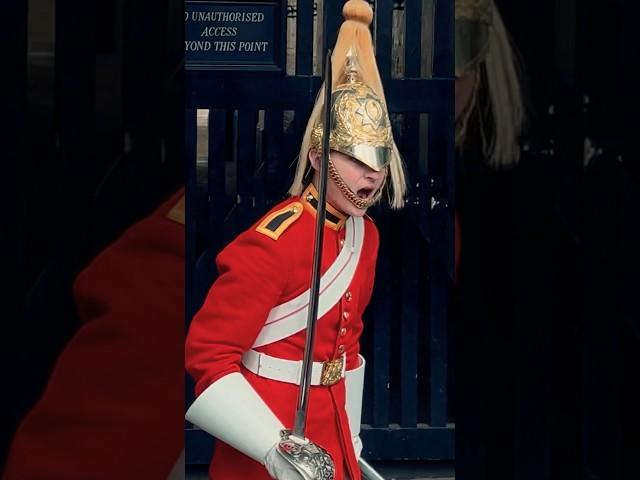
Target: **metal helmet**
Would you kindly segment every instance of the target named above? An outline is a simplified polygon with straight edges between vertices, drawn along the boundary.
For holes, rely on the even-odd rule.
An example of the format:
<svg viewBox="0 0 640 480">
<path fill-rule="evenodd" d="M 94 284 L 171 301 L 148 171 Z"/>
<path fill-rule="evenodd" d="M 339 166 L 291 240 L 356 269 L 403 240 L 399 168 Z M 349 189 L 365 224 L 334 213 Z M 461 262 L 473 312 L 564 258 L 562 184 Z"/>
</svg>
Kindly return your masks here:
<svg viewBox="0 0 640 480">
<path fill-rule="evenodd" d="M 347 57 L 346 74 L 346 82 L 337 86 L 333 92 L 331 108 L 332 126 L 329 142 L 330 148 L 355 158 L 376 171 L 381 171 L 390 163 L 393 150 L 393 138 L 387 109 L 385 104 L 371 88 L 362 82 L 358 75 L 357 60 L 354 54 L 352 50 Z M 320 150 L 324 130 L 320 118 L 313 128 L 311 135 L 311 147 Z"/>
<path fill-rule="evenodd" d="M 388 194 L 388 201 L 392 208 L 402 208 L 407 187 L 402 160 L 394 142 L 383 88 L 375 58 L 370 28 L 374 13 L 366 0 L 348 0 L 343 7 L 344 21 L 340 29 L 332 55 L 332 96 L 331 105 L 332 125 L 329 142 L 330 148 L 350 156 L 377 171 L 387 170 L 385 190 Z M 308 167 L 309 150 L 320 150 L 324 132 L 322 121 L 324 106 L 324 84 L 317 97 L 302 140 L 295 178 L 289 192 L 293 195 L 299 195 L 304 188 L 304 180 Z M 348 199 L 360 208 L 366 208 L 344 184 L 337 171 L 329 162 L 329 175 Z"/>
</svg>

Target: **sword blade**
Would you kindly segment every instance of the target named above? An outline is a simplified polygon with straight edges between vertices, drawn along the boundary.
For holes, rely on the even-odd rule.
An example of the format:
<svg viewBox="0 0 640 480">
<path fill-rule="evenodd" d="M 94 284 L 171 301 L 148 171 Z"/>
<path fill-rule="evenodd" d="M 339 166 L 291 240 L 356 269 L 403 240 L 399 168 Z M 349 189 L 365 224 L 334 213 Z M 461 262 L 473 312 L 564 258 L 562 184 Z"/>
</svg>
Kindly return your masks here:
<svg viewBox="0 0 640 480">
<path fill-rule="evenodd" d="M 363 477 L 367 480 L 385 480 L 371 465 L 362 458 L 361 457 L 358 461 Z"/>
<path fill-rule="evenodd" d="M 331 50 L 328 50 L 325 61 L 324 80 L 324 105 L 322 150 L 318 191 L 318 203 L 316 215 L 316 224 L 309 310 L 307 321 L 307 332 L 303 362 L 301 372 L 297 406 L 292 434 L 300 438 L 305 438 L 306 419 L 308 410 L 308 402 L 312 368 L 312 358 L 317 320 L 320 278 L 320 271 L 322 252 L 324 226 L 326 215 L 326 200 L 327 178 L 329 155 L 329 137 L 331 126 L 331 101 L 332 87 Z"/>
</svg>

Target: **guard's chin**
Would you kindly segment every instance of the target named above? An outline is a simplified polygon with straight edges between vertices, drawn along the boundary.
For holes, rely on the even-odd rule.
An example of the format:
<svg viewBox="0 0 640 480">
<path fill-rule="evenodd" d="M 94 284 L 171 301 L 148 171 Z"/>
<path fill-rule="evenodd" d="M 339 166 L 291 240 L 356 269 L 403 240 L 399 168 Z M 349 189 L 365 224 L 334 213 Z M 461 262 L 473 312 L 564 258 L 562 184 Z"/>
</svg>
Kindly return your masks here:
<svg viewBox="0 0 640 480">
<path fill-rule="evenodd" d="M 352 211 L 351 209 L 350 215 L 356 217 L 361 217 L 365 215 L 367 210 L 366 206 L 364 209 L 353 206 Z"/>
</svg>

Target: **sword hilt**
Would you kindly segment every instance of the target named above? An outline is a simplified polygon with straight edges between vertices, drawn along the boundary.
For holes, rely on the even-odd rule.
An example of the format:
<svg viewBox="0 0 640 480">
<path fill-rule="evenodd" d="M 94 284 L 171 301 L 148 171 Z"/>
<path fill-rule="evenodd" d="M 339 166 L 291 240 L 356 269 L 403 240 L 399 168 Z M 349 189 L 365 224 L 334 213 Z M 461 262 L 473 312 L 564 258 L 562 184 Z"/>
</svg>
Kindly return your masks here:
<svg viewBox="0 0 640 480">
<path fill-rule="evenodd" d="M 290 430 L 281 430 L 281 439 L 278 444 L 277 451 L 280 457 L 284 459 L 287 463 L 299 473 L 303 480 L 334 480 L 335 476 L 335 465 L 330 455 L 325 449 L 314 443 L 306 439 L 295 436 Z"/>
</svg>

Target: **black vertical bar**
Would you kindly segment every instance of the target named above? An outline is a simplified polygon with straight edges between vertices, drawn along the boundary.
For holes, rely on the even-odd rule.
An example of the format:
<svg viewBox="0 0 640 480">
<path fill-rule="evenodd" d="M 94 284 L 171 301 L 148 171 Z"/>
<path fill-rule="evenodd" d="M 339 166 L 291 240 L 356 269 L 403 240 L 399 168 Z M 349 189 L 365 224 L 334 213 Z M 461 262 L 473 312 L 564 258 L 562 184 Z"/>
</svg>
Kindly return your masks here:
<svg viewBox="0 0 640 480">
<path fill-rule="evenodd" d="M 324 45 L 323 52 L 326 52 L 328 48 L 333 48 L 334 45 L 337 38 L 337 34 L 343 18 L 342 15 L 342 11 L 343 3 L 339 1 L 325 0 L 323 3 L 324 13 L 325 31 L 323 37 Z"/>
<path fill-rule="evenodd" d="M 313 72 L 313 1 L 305 0 L 297 0 L 297 7 L 296 32 L 296 75 L 311 75 Z"/>
<path fill-rule="evenodd" d="M 429 209 L 429 217 L 431 236 L 430 261 L 431 268 L 430 287 L 430 328 L 431 332 L 430 347 L 430 366 L 431 370 L 430 387 L 430 422 L 432 426 L 445 426 L 447 419 L 446 407 L 447 391 L 447 338 L 448 304 L 450 292 L 450 283 L 453 276 L 453 218 L 451 210 L 453 195 L 453 112 L 449 115 L 434 115 L 429 123 L 429 204 L 422 207 Z M 453 81 L 449 93 L 441 100 L 450 102 L 453 111 Z"/>
<path fill-rule="evenodd" d="M 283 196 L 289 187 L 288 183 L 289 177 L 287 169 L 287 162 L 283 154 L 283 114 L 282 110 L 265 110 L 265 116 L 263 138 L 264 179 L 265 189 L 265 200 L 268 207 Z"/>
<path fill-rule="evenodd" d="M 225 164 L 226 160 L 225 156 L 227 133 L 227 116 L 225 110 L 209 110 L 208 147 L 208 183 L 207 187 L 208 193 L 209 216 L 208 235 L 210 241 L 208 248 L 215 252 L 219 250 L 223 239 L 220 230 L 224 220 L 225 198 Z"/>
<path fill-rule="evenodd" d="M 377 281 L 375 287 L 370 310 L 373 320 L 373 366 L 372 371 L 373 375 L 373 409 L 372 426 L 388 428 L 389 423 L 389 413 L 390 393 L 389 389 L 390 375 L 390 320 L 394 314 L 392 307 L 392 290 L 389 282 L 383 282 Z M 385 242 L 381 241 L 376 278 L 391 278 L 392 268 L 389 252 Z M 381 231 L 385 230 L 384 222 L 380 222 L 379 226 Z"/>
<path fill-rule="evenodd" d="M 421 32 L 422 0 L 407 0 L 405 3 L 405 23 L 406 27 L 405 48 L 405 78 L 411 78 L 409 77 L 419 78 L 421 71 Z M 408 114 L 404 113 L 404 121 L 403 144 L 405 148 L 403 152 L 405 159 L 413 159 L 408 163 L 410 179 L 418 179 L 419 149 L 419 114 Z"/>
<path fill-rule="evenodd" d="M 454 42 L 453 38 L 455 9 L 453 0 L 435 0 L 434 15 L 434 23 L 433 72 L 433 77 L 450 76 L 453 74 L 454 57 Z"/>
<path fill-rule="evenodd" d="M 432 212 L 431 219 L 433 226 L 433 231 L 440 233 L 432 235 L 432 247 L 430 251 L 431 276 L 430 289 L 431 306 L 430 311 L 430 329 L 431 333 L 430 344 L 430 416 L 429 424 L 435 427 L 446 426 L 447 419 L 447 309 L 449 294 L 449 266 L 453 240 L 451 214 L 443 207 L 436 207 Z"/>
<path fill-rule="evenodd" d="M 237 197 L 240 225 L 245 229 L 252 220 L 253 211 L 255 208 L 254 202 L 255 178 L 256 140 L 256 111 L 238 110 L 237 133 L 237 142 L 235 146 L 237 154 Z"/>
<path fill-rule="evenodd" d="M 421 48 L 422 0 L 405 0 L 405 78 L 420 77 L 421 69 Z"/>
<path fill-rule="evenodd" d="M 191 321 L 192 317 L 198 309 L 195 280 L 195 267 L 197 256 L 197 217 L 194 213 L 197 206 L 197 155 L 196 151 L 197 141 L 197 112 L 195 108 L 185 108 L 184 115 L 184 150 L 186 183 L 185 204 L 185 225 L 186 235 L 185 258 L 185 308 L 187 326 Z"/>
<path fill-rule="evenodd" d="M 419 318 L 418 267 L 418 230 L 409 228 L 407 223 L 403 223 L 403 247 L 401 255 L 402 273 L 402 314 L 401 385 L 402 408 L 401 413 L 401 427 L 415 427 L 417 423 L 418 369 L 418 326 Z M 405 0 L 405 77 L 420 77 L 421 45 L 420 39 L 422 0 Z M 409 179 L 416 179 L 419 151 L 419 115 L 404 113 L 403 118 L 403 131 L 400 140 L 401 152 L 408 168 Z"/>
<path fill-rule="evenodd" d="M 576 84 L 577 74 L 576 49 L 577 26 L 576 23 L 577 18 L 576 11 L 577 7 L 576 0 L 556 0 L 554 16 L 555 22 L 555 64 L 556 70 L 567 84 L 572 85 Z"/>
<path fill-rule="evenodd" d="M 311 75 L 313 72 L 313 1 L 297 0 L 297 6 L 296 29 L 296 75 Z M 312 106 L 310 104 L 307 108 L 300 108 L 296 110 L 293 123 L 296 132 L 293 138 L 300 138 L 305 128 Z"/>
<path fill-rule="evenodd" d="M 410 222 L 403 222 L 401 227 L 402 231 L 402 251 L 401 255 L 402 275 L 401 283 L 402 287 L 401 294 L 402 315 L 400 364 L 401 368 L 401 417 L 400 426 L 405 427 L 417 427 L 417 375 L 418 367 L 417 363 L 419 302 L 418 283 L 418 275 L 424 273 L 418 271 L 418 241 L 416 229 Z"/>
<path fill-rule="evenodd" d="M 70 2 L 58 1 L 55 6 L 55 114 L 57 138 L 62 164 L 60 226 L 65 235 L 58 237 L 60 241 L 58 247 L 72 258 L 77 259 L 86 246 L 88 211 L 93 190 L 102 174 L 100 152 L 96 147 L 96 41 L 94 32 L 96 24 L 96 7 L 94 1 Z"/>
<path fill-rule="evenodd" d="M 585 472 L 592 478 L 626 478 L 622 470 L 624 463 L 624 443 L 629 437 L 623 432 L 634 432 L 632 410 L 621 408 L 625 401 L 624 376 L 633 371 L 621 347 L 624 343 L 621 336 L 630 334 L 625 324 L 632 317 L 626 317 L 620 301 L 621 279 L 621 264 L 631 261 L 634 257 L 623 257 L 620 252 L 625 240 L 621 236 L 626 224 L 637 226 L 637 213 L 627 219 L 621 215 L 632 199 L 623 197 L 625 179 L 624 172 L 614 157 L 596 159 L 586 168 L 582 181 L 581 209 L 582 219 L 580 242 L 581 262 L 581 311 L 583 348 L 582 385 L 582 452 Z M 626 447 L 637 452 L 635 441 L 632 446 Z M 607 202 L 602 202 L 602 198 L 607 198 Z M 629 466 L 636 461 L 628 461 Z"/>
<path fill-rule="evenodd" d="M 448 307 L 451 283 L 453 276 L 453 217 L 451 209 L 454 191 L 453 162 L 453 113 L 454 89 L 452 79 L 445 95 L 437 99 L 445 105 L 434 110 L 448 113 L 433 115 L 429 120 L 428 134 L 429 184 L 429 204 L 422 207 L 428 209 L 431 235 L 430 262 L 431 267 L 430 288 L 430 371 L 430 383 L 429 387 L 430 403 L 429 421 L 432 426 L 445 426 L 447 422 L 447 341 Z M 453 73 L 453 46 L 454 2 L 449 0 L 436 2 L 434 16 L 434 50 L 433 75 L 451 77 Z"/>
<path fill-rule="evenodd" d="M 11 395 L 6 396 L 11 399 L 2 411 L 0 419 L 5 427 L 0 438 L 0 452 L 8 452 L 12 435 L 23 412 L 20 392 L 24 369 L 16 368 L 15 361 L 21 353 L 18 346 L 23 340 L 20 336 L 22 324 L 22 299 L 24 294 L 25 258 L 23 247 L 25 238 L 23 218 L 25 206 L 25 191 L 28 180 L 25 174 L 27 161 L 25 149 L 25 140 L 27 100 L 27 0 L 0 3 L 0 56 L 3 60 L 3 71 L 0 77 L 0 106 L 5 121 L 0 131 L 0 147 L 2 151 L 3 172 L 1 178 L 0 199 L 5 207 L 3 211 L 3 247 L 0 254 L 1 269 L 0 280 L 4 277 L 2 298 L 3 322 L 2 334 L 4 350 L 2 374 L 10 388 Z M 0 472 L 5 460 L 4 455 L 0 455 Z"/>
<path fill-rule="evenodd" d="M 197 110 L 191 106 L 185 106 L 184 113 L 184 144 L 183 142 L 185 173 L 185 284 L 185 332 L 187 331 L 193 316 L 199 308 L 196 273 L 197 249 L 197 217 L 196 213 L 197 196 Z M 185 405 L 191 404 L 194 398 L 194 381 L 187 375 L 184 383 Z M 186 78 L 186 84 L 188 89 L 188 78 Z"/>
<path fill-rule="evenodd" d="M 375 40 L 376 58 L 380 74 L 382 78 L 390 78 L 392 61 L 391 62 L 392 48 L 392 30 L 393 4 L 392 0 L 377 0 L 374 14 L 375 30 Z"/>
<path fill-rule="evenodd" d="M 168 74 L 166 44 L 166 33 L 168 21 L 166 13 L 168 0 L 141 0 L 125 2 L 124 16 L 123 63 L 123 124 L 132 141 L 132 154 L 135 159 L 135 165 L 138 171 L 156 171 L 159 165 L 161 142 L 165 126 L 162 122 L 164 118 L 162 110 L 165 91 Z"/>
</svg>

